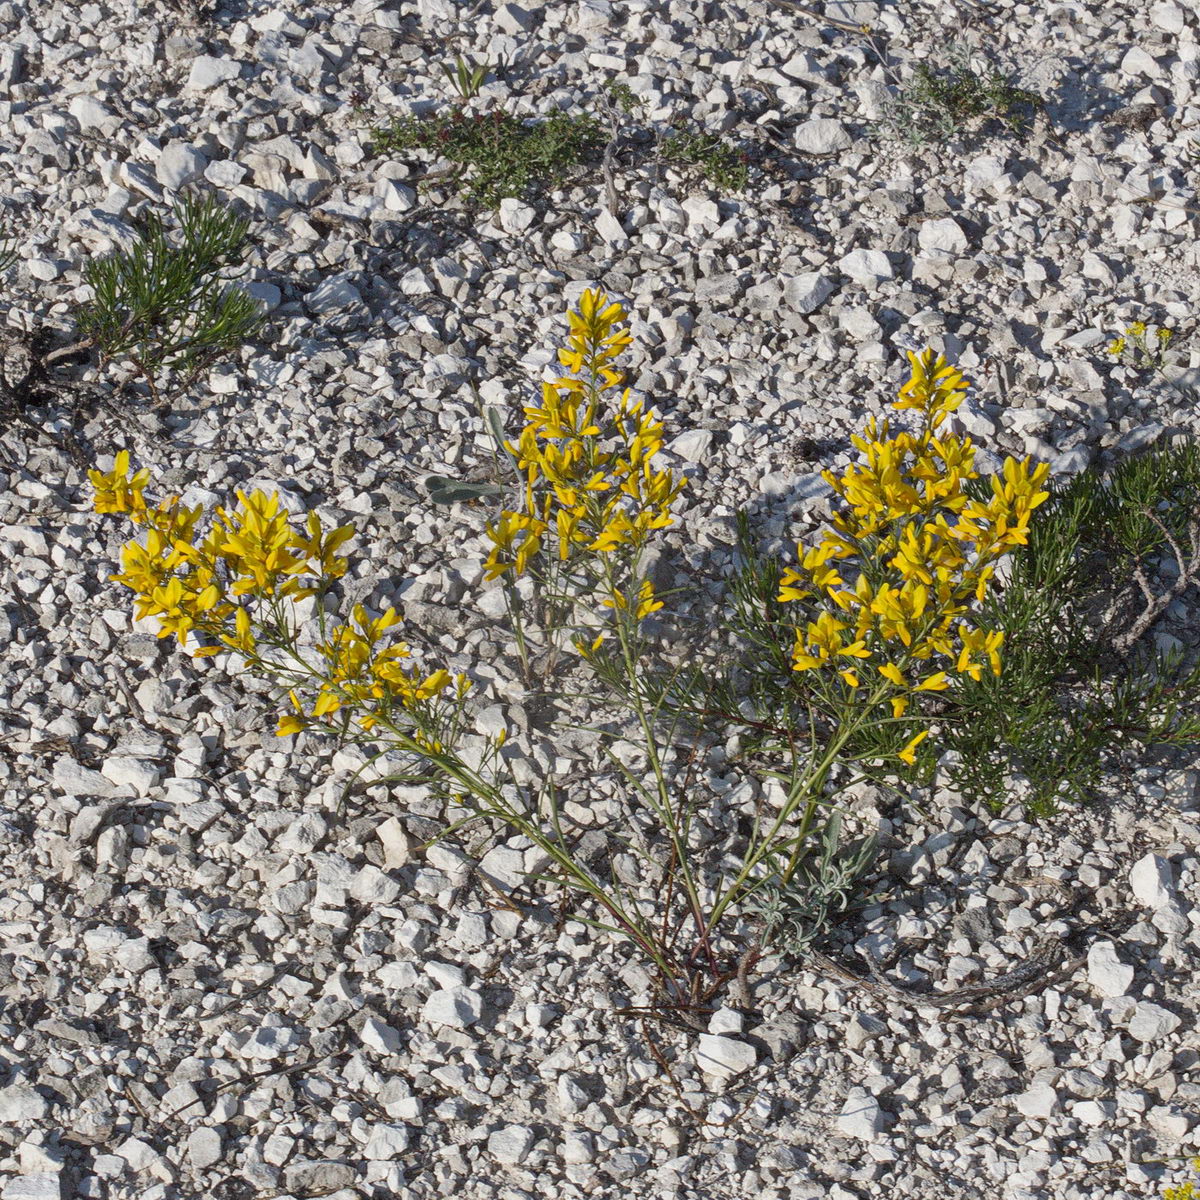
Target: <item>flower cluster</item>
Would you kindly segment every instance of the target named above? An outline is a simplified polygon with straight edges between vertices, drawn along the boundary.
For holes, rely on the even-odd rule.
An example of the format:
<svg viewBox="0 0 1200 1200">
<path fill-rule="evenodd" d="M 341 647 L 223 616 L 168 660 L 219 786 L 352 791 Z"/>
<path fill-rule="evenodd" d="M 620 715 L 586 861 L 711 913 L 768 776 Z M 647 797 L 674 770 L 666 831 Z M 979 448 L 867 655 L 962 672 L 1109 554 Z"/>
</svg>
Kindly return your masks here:
<svg viewBox="0 0 1200 1200">
<path fill-rule="evenodd" d="M 1183 1182 L 1166 1188 L 1163 1193 L 1162 1200 L 1200 1200 L 1200 1188 L 1194 1180 L 1187 1180 Z M 1200 1156 L 1190 1159 L 1190 1166 L 1193 1171 L 1200 1172 Z"/>
<path fill-rule="evenodd" d="M 137 618 L 155 617 L 161 637 L 174 636 L 181 646 L 197 640 L 196 657 L 234 651 L 248 664 L 286 679 L 294 711 L 280 719 L 278 733 L 284 737 L 352 705 L 362 728 L 368 730 L 397 707 L 411 711 L 440 694 L 454 682 L 444 669 L 428 675 L 401 665 L 411 653 L 404 643 L 383 643 L 384 636 L 400 619 L 392 609 L 372 619 L 359 604 L 350 622 L 329 625 L 320 609 L 321 636 L 313 663 L 297 651 L 298 603 L 325 591 L 347 571 L 347 559 L 338 553 L 355 531 L 350 524 L 326 531 L 315 511 L 297 528 L 276 494 L 237 492 L 237 505 L 215 507 L 201 537 L 202 506 L 188 508 L 173 496 L 152 507 L 143 496 L 151 475 L 145 468 L 131 474 L 128 452 L 122 451 L 110 472 L 90 471 L 96 512 L 125 515 L 146 531 L 144 540 L 132 539 L 121 549 L 122 571 L 113 578 L 135 593 Z M 466 684 L 460 678 L 456 686 L 461 696 Z"/>
<path fill-rule="evenodd" d="M 1042 488 L 1049 466 L 1007 460 L 987 499 L 971 499 L 966 484 L 977 477 L 972 442 L 944 429 L 945 421 L 965 399 L 967 385 L 960 372 L 930 350 L 909 356 L 912 370 L 894 408 L 920 413 L 920 431 L 892 433 L 889 422 L 869 421 L 864 436 L 852 440 L 864 458 L 839 477 L 825 471 L 824 477 L 844 504 L 817 545 L 799 550 L 799 566 L 786 570 L 781 580 L 780 600 L 809 602 L 820 614 L 797 630 L 792 660 L 795 671 L 834 670 L 851 690 L 865 681 L 888 696 L 894 717 L 903 716 L 912 694 L 949 688 L 948 669 L 978 679 L 984 669 L 999 673 L 1002 634 L 975 628 L 970 607 L 984 599 L 998 559 L 1026 542 L 1031 512 L 1049 496 Z M 911 762 L 920 734 L 901 755 Z"/>
<path fill-rule="evenodd" d="M 668 470 L 656 468 L 655 461 L 662 447 L 662 424 L 623 388 L 614 405 L 606 394 L 621 387 L 623 375 L 612 365 L 632 340 L 621 324 L 627 313 L 601 291 L 584 291 L 577 310 L 568 313 L 569 335 L 557 358 L 567 374 L 542 385 L 542 404 L 524 408 L 526 424 L 516 443 L 506 445 L 524 478 L 523 504 L 519 511 L 505 510 L 486 532 L 493 546 L 485 564 L 486 579 L 524 575 L 549 538 L 559 564 L 569 566 L 588 555 L 608 556 L 640 550 L 652 531 L 672 524 L 670 506 L 684 485 Z M 649 581 L 641 580 L 632 601 L 640 617 L 657 607 Z M 631 598 L 618 594 L 613 602 L 625 608 Z"/>
<path fill-rule="evenodd" d="M 1161 365 L 1163 355 L 1173 338 L 1174 332 L 1170 328 L 1160 327 L 1155 330 L 1153 346 L 1148 336 L 1148 325 L 1143 321 L 1139 320 L 1130 324 L 1122 335 L 1115 337 L 1106 348 L 1108 353 L 1115 358 L 1119 359 L 1123 357 L 1127 349 L 1133 349 L 1138 364 L 1142 366 L 1156 366 Z"/>
</svg>

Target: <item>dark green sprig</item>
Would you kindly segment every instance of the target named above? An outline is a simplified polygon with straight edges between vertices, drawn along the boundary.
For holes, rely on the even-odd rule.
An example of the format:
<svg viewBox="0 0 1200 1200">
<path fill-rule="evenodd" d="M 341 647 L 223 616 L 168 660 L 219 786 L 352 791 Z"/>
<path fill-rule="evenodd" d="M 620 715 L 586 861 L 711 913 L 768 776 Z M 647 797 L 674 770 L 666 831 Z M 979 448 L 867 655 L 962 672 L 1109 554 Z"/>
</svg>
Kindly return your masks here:
<svg viewBox="0 0 1200 1200">
<path fill-rule="evenodd" d="M 172 241 L 160 216 L 147 215 L 135 244 L 88 263 L 84 275 L 94 294 L 77 317 L 80 334 L 98 349 L 104 360 L 127 358 L 146 379 L 157 400 L 162 373 L 173 372 L 181 377 L 177 391 L 187 387 L 206 367 L 231 354 L 256 333 L 263 319 L 259 303 L 245 291 L 229 284 L 225 272 L 243 260 L 249 222 L 222 205 L 217 198 L 188 195 L 176 206 L 177 236 Z"/>
</svg>

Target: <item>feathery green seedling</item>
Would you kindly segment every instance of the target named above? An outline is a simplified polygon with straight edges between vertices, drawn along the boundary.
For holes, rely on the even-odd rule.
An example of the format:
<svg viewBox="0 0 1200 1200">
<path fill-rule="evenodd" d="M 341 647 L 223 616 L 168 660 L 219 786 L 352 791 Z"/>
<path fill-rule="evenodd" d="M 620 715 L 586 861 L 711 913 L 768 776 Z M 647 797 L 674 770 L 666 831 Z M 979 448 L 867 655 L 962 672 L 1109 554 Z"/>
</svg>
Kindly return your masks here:
<svg viewBox="0 0 1200 1200">
<path fill-rule="evenodd" d="M 555 112 L 541 121 L 529 122 L 503 110 L 472 114 L 458 110 L 433 118 L 408 116 L 399 118 L 388 127 L 376 129 L 371 151 L 379 155 L 419 149 L 433 152 L 457 166 L 456 179 L 463 183 L 468 200 L 490 208 L 506 197 L 521 198 L 535 190 L 544 191 L 558 186 L 572 169 L 591 160 L 604 145 L 600 123 L 592 115 Z"/>
<path fill-rule="evenodd" d="M 1183 649 L 1161 649 L 1148 638 L 1169 606 L 1200 578 L 1200 447 L 1159 445 L 1125 459 L 1106 474 L 1092 468 L 1054 492 L 1032 525 L 1028 545 L 1014 556 L 1010 577 L 988 603 L 987 619 L 1004 633 L 1004 674 L 957 681 L 944 715 L 948 781 L 971 801 L 1002 808 L 1014 778 L 1024 781 L 1026 807 L 1035 815 L 1052 814 L 1063 801 L 1086 802 L 1101 784 L 1105 768 L 1125 746 L 1179 746 L 1200 743 L 1200 666 Z M 1165 558 L 1173 563 L 1173 583 L 1157 582 L 1154 568 Z"/>
<path fill-rule="evenodd" d="M 894 137 L 916 147 L 944 142 L 985 122 L 996 121 L 1014 135 L 1023 132 L 1043 105 L 1042 98 L 1035 92 L 1018 87 L 992 63 L 986 62 L 978 69 L 968 47 L 958 46 L 950 51 L 948 65 L 941 67 L 918 63 L 911 78 L 887 108 L 883 121 L 884 128 Z"/>
<path fill-rule="evenodd" d="M 162 220 L 154 213 L 146 217 L 135 244 L 88 263 L 84 275 L 94 295 L 80 310 L 78 324 L 81 335 L 106 360 L 127 359 L 145 380 L 156 403 L 166 399 L 160 390 L 166 374 L 176 377 L 175 394 L 187 388 L 205 368 L 237 351 L 261 327 L 261 305 L 245 291 L 229 283 L 226 272 L 244 259 L 249 221 L 223 206 L 216 197 L 185 196 L 175 208 L 178 233 L 172 241 Z"/>
<path fill-rule="evenodd" d="M 663 142 L 660 153 L 665 161 L 697 167 L 712 184 L 724 190 L 741 191 L 745 189 L 749 175 L 746 155 L 728 144 L 716 135 L 701 131 L 677 127 Z"/>
</svg>

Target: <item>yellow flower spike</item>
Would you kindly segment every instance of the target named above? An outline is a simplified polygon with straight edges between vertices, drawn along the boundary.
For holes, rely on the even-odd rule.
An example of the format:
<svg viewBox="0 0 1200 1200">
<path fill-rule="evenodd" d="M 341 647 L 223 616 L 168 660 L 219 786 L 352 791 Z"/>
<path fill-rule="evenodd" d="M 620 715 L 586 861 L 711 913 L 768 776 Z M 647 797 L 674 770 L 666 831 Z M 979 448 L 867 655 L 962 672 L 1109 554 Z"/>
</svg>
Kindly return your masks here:
<svg viewBox="0 0 1200 1200">
<path fill-rule="evenodd" d="M 913 737 L 903 749 L 898 754 L 898 758 L 909 765 L 914 765 L 916 756 L 916 748 L 928 735 L 929 730 L 923 730 Z"/>
<path fill-rule="evenodd" d="M 664 606 L 664 602 L 660 601 L 655 598 L 654 588 L 649 580 L 644 580 L 639 588 L 636 616 L 639 621 L 654 612 L 661 610 Z"/>
<path fill-rule="evenodd" d="M 1115 357 L 1123 354 L 1127 344 L 1125 336 L 1118 336 L 1111 341 L 1107 347 L 1107 353 Z"/>
</svg>

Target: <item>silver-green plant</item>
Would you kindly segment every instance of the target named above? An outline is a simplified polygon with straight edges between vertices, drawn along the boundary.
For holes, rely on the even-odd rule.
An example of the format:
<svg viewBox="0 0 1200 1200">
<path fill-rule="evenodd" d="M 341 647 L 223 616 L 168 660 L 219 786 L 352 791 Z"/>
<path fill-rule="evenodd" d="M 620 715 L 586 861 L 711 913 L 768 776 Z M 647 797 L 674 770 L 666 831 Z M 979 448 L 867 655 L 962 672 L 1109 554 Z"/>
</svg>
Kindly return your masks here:
<svg viewBox="0 0 1200 1200">
<path fill-rule="evenodd" d="M 78 313 L 78 327 L 85 346 L 95 347 L 103 360 L 126 359 L 144 379 L 156 404 L 186 389 L 205 369 L 236 351 L 259 330 L 263 317 L 260 303 L 244 290 L 230 283 L 229 271 L 244 260 L 249 222 L 212 196 L 185 195 L 173 211 L 178 228 L 174 241 L 161 218 L 150 213 L 133 245 L 86 264 L 85 277 L 94 294 Z M 176 385 L 168 395 L 161 390 L 168 376 Z"/>
</svg>

